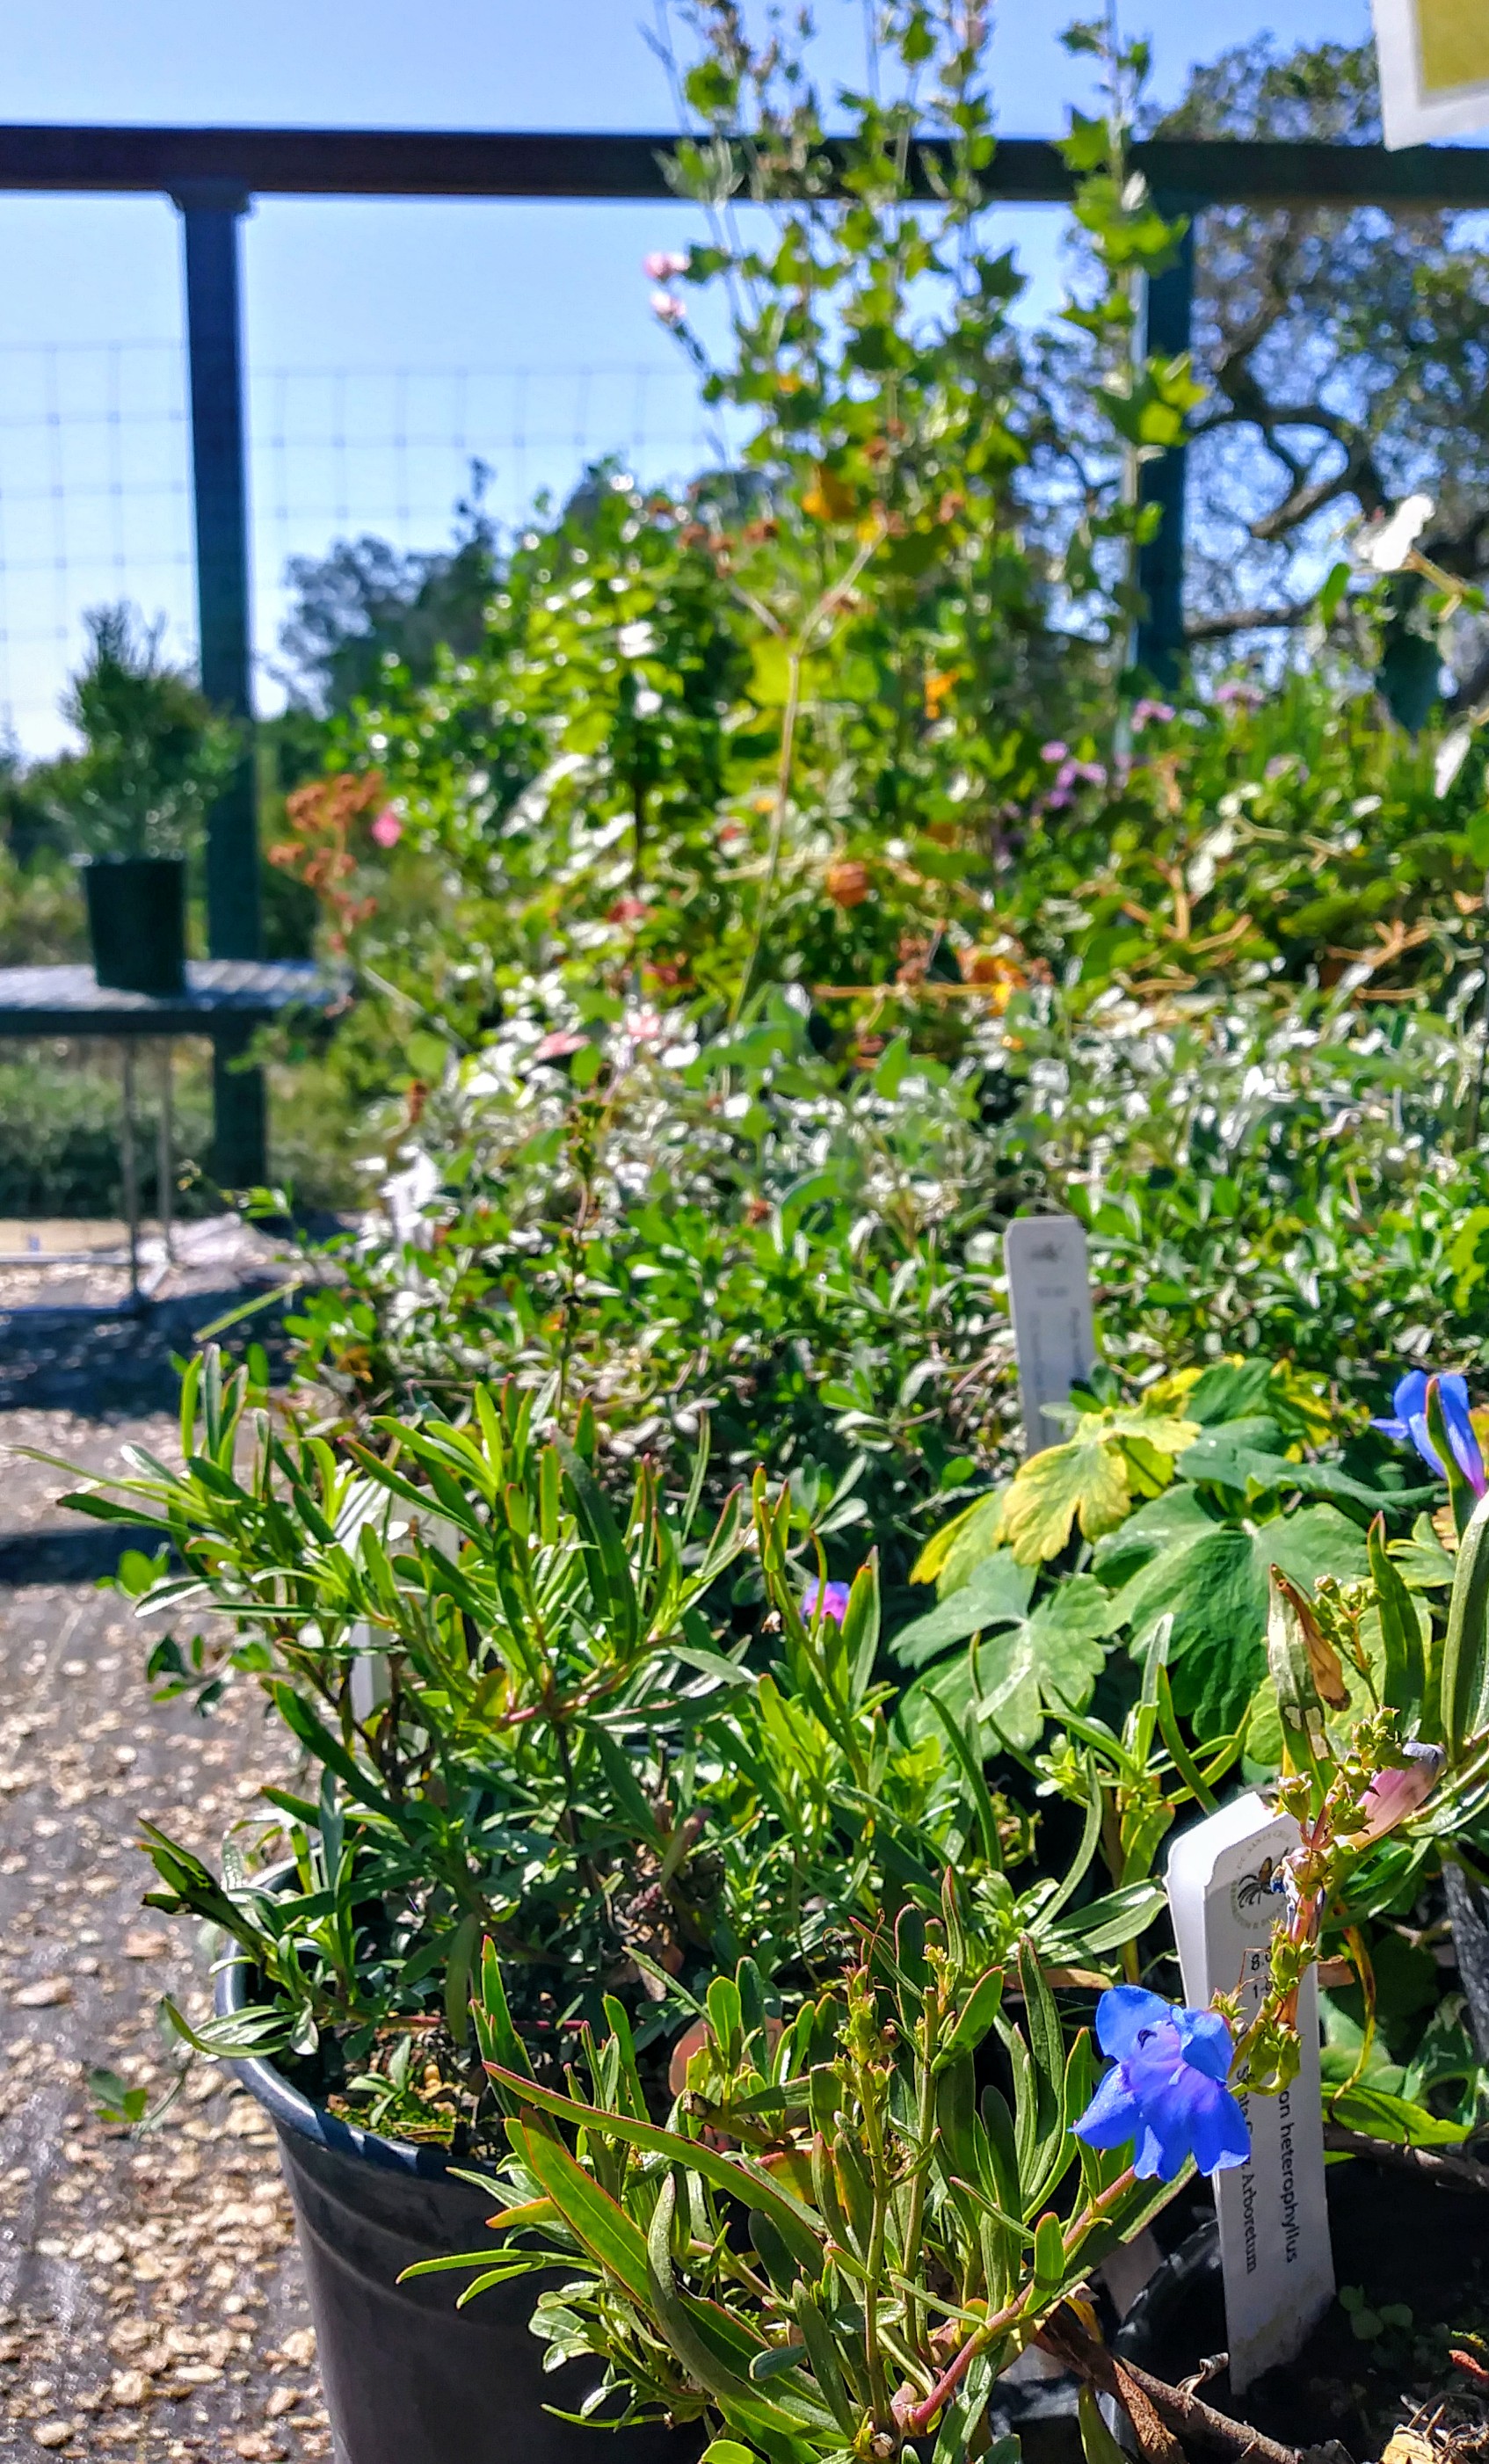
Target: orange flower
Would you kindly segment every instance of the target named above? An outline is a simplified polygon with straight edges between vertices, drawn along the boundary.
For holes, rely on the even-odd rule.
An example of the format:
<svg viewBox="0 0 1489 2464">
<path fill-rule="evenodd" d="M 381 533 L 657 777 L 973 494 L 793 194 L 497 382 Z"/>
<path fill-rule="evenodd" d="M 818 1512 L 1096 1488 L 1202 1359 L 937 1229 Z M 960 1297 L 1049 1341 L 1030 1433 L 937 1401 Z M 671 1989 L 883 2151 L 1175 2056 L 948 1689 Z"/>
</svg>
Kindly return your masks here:
<svg viewBox="0 0 1489 2464">
<path fill-rule="evenodd" d="M 990 1008 L 998 1016 L 1005 1011 L 1014 993 L 1026 985 L 1028 979 L 1023 969 L 1014 960 L 1000 952 L 984 949 L 963 949 L 958 956 L 964 981 L 988 992 Z"/>
<path fill-rule="evenodd" d="M 872 877 L 866 865 L 857 859 L 838 859 L 829 866 L 825 873 L 824 884 L 829 899 L 842 910 L 850 910 L 866 902 L 873 893 Z"/>
<path fill-rule="evenodd" d="M 354 824 L 370 811 L 382 814 L 385 808 L 385 783 L 380 772 L 361 775 L 349 772 L 307 783 L 286 798 L 286 816 L 291 835 L 268 849 L 269 862 L 297 875 L 316 894 L 327 912 L 332 949 L 344 951 L 350 934 L 376 913 L 376 900 L 368 895 L 359 898 L 348 885 L 359 865 L 351 844 Z"/>
</svg>

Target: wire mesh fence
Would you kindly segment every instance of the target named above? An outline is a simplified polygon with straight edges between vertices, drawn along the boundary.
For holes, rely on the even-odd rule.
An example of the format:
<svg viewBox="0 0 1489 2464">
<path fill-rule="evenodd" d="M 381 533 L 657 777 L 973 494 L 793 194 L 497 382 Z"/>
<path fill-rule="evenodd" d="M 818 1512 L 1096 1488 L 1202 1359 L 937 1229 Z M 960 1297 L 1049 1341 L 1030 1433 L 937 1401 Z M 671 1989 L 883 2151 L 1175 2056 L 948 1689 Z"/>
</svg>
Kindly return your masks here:
<svg viewBox="0 0 1489 2464">
<path fill-rule="evenodd" d="M 483 512 L 500 525 L 518 524 L 541 494 L 562 500 L 592 460 L 619 454 L 646 485 L 679 481 L 720 453 L 688 374 L 639 362 L 565 364 L 253 366 L 249 379 L 249 448 L 259 704 L 272 710 L 279 693 L 274 652 L 288 605 L 285 572 L 292 558 L 321 556 L 339 538 L 374 536 L 400 549 L 436 549 L 449 539 L 457 506 L 479 488 Z M 106 602 L 132 601 L 180 655 L 196 652 L 187 370 L 180 341 L 19 345 L 0 347 L 0 732 L 32 755 L 53 751 L 66 734 L 57 704 L 82 646 L 84 611 Z"/>
</svg>

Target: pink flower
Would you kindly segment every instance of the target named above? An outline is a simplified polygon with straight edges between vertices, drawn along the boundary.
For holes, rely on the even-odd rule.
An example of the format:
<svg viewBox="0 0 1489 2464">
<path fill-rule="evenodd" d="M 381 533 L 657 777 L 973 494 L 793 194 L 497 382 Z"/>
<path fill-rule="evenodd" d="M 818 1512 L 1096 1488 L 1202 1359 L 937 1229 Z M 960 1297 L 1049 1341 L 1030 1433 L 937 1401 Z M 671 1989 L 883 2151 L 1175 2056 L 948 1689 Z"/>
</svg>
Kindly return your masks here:
<svg viewBox="0 0 1489 2464">
<path fill-rule="evenodd" d="M 1069 749 L 1067 744 L 1057 738 L 1042 745 L 1040 758 L 1047 763 L 1053 764 L 1064 762 L 1069 757 Z"/>
<path fill-rule="evenodd" d="M 643 260 L 643 269 L 648 280 L 658 284 L 665 284 L 688 273 L 690 262 L 689 254 L 673 252 L 652 252 Z"/>
<path fill-rule="evenodd" d="M 533 1057 L 536 1062 L 557 1062 L 572 1056 L 583 1048 L 587 1039 L 580 1035 L 556 1030 L 543 1038 L 535 1049 Z"/>
<path fill-rule="evenodd" d="M 664 324 L 675 329 L 686 320 L 687 311 L 685 303 L 673 293 L 660 289 L 651 295 L 650 305 L 653 315 Z"/>
<path fill-rule="evenodd" d="M 653 912 L 646 901 L 631 896 L 624 896 L 615 902 L 607 912 L 606 921 L 620 925 L 637 924 L 645 920 Z"/>
<path fill-rule="evenodd" d="M 1056 794 L 1067 797 L 1072 787 L 1087 784 L 1105 788 L 1107 782 L 1107 771 L 1100 764 L 1066 758 L 1062 763 L 1054 783 Z"/>
<path fill-rule="evenodd" d="M 390 848 L 398 844 L 403 834 L 403 823 L 393 806 L 387 806 L 378 813 L 370 825 L 370 836 L 383 848 Z"/>
<path fill-rule="evenodd" d="M 1149 722 L 1166 724 L 1172 721 L 1175 715 L 1174 708 L 1166 702 L 1144 697 L 1137 702 L 1132 713 L 1132 726 L 1134 734 L 1140 732 Z"/>
<path fill-rule="evenodd" d="M 1349 1834 L 1348 1845 L 1358 1848 L 1379 1839 L 1419 1810 L 1437 1783 L 1445 1764 L 1445 1749 L 1435 1745 L 1409 1743 L 1402 1749 L 1411 1759 L 1405 1768 L 1382 1771 L 1371 1783 L 1361 1804 L 1366 1819 L 1363 1830 Z"/>
<path fill-rule="evenodd" d="M 1220 684 L 1214 696 L 1215 704 L 1220 707 L 1242 706 L 1251 710 L 1259 709 L 1266 697 L 1258 685 L 1242 680 L 1232 680 Z"/>
</svg>

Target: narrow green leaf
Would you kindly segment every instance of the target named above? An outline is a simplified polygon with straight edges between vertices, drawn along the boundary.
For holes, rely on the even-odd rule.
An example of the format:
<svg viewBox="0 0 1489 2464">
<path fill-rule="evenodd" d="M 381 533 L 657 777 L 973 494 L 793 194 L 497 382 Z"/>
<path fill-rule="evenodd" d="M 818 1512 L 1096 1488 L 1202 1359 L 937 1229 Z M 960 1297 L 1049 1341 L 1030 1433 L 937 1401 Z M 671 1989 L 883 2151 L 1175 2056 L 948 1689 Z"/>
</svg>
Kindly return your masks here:
<svg viewBox="0 0 1489 2464">
<path fill-rule="evenodd" d="M 631 1569 L 625 1547 L 607 1502 L 583 1454 L 560 1439 L 556 1441 L 581 1529 L 589 1546 L 592 1577 L 598 1596 L 602 1600 L 623 1658 L 628 1658 L 640 1641 L 640 1616 Z"/>
<path fill-rule="evenodd" d="M 612 2136 L 679 2163 L 748 2207 L 759 2209 L 771 2216 L 797 2261 L 815 2281 L 822 2273 L 823 2255 L 811 2211 L 779 2187 L 764 2169 L 743 2156 L 725 2154 L 627 2115 L 601 2111 L 554 2093 L 509 2070 L 506 2065 L 487 2060 L 488 2073 L 525 2103 L 599 2134 Z"/>
<path fill-rule="evenodd" d="M 977 1981 L 963 2004 L 951 2033 L 937 2054 L 937 2067 L 965 2054 L 974 2052 L 995 2023 L 1001 2007 L 1004 1976 L 1000 1966 L 988 1969 Z"/>
<path fill-rule="evenodd" d="M 1388 1550 L 1384 1515 L 1372 1522 L 1369 1536 L 1369 1566 L 1377 1599 L 1385 1661 L 1383 1694 L 1385 1703 L 1410 1720 L 1417 1719 L 1422 1709 L 1426 1679 L 1421 1632 L 1415 1603 Z"/>
<path fill-rule="evenodd" d="M 527 2050 L 513 2024 L 505 1992 L 496 1947 L 489 1940 L 484 1944 L 480 1973 L 480 1993 L 473 2009 L 478 2042 L 486 2067 L 494 2078 L 499 2070 L 513 2079 L 518 2093 L 525 2094 L 525 2085 L 533 2077 Z"/>
<path fill-rule="evenodd" d="M 1450 1769 L 1461 1761 L 1468 1743 L 1478 1736 L 1489 1718 L 1489 1499 L 1488 1495 L 1477 1507 L 1461 1537 L 1455 1573 L 1440 1679 L 1440 1731 L 1448 1745 Z"/>
<path fill-rule="evenodd" d="M 531 2169 L 580 2244 L 598 2263 L 626 2290 L 644 2310 L 650 2307 L 651 2290 L 644 2236 L 624 2210 L 582 2167 L 555 2135 L 510 2119 L 506 2127 L 515 2152 Z"/>
</svg>

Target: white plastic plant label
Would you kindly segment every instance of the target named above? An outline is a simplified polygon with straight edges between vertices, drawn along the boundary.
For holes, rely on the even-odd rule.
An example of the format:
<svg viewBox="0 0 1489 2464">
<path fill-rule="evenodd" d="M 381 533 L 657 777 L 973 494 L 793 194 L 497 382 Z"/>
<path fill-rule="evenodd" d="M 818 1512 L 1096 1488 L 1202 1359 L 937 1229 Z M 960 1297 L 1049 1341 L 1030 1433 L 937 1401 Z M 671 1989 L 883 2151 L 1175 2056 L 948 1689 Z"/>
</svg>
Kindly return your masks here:
<svg viewBox="0 0 1489 2464">
<path fill-rule="evenodd" d="M 387 1651 L 379 1644 L 371 1622 L 358 1619 L 351 1628 L 348 1638 L 352 1652 L 350 1704 L 354 1721 L 364 1726 L 392 1697 L 391 1664 Z M 380 1533 L 385 1547 L 397 1548 L 409 1524 L 406 1509 L 395 1514 L 392 1497 L 368 1483 L 359 1485 L 361 1493 L 350 1497 L 337 1527 L 337 1537 L 354 1550 L 361 1524 L 376 1514 L 380 1516 Z M 433 1513 L 420 1513 L 419 1528 L 426 1544 L 453 1558 L 458 1556 L 461 1535 L 446 1518 Z"/>
<path fill-rule="evenodd" d="M 1373 0 L 1386 145 L 1392 149 L 1467 134 L 1489 127 L 1489 11 L 1482 0 Z"/>
<path fill-rule="evenodd" d="M 1097 1355 L 1085 1233 L 1075 1217 L 1054 1215 L 1015 1219 L 1004 1236 L 1004 1254 L 1019 1376 L 1020 1400 L 1027 1454 L 1033 1455 L 1062 1441 L 1067 1432 L 1049 1415 L 1048 1406 L 1067 1404 L 1072 1388 L 1089 1376 Z"/>
<path fill-rule="evenodd" d="M 1325 2196 L 1316 1969 L 1310 1968 L 1299 1997 L 1302 2069 L 1290 2088 L 1278 2098 L 1241 2097 L 1252 2137 L 1251 2162 L 1215 2178 L 1232 2387 L 1238 2394 L 1267 2369 L 1294 2360 L 1334 2296 L 1335 2284 Z M 1180 1837 L 1170 1855 L 1166 1879 L 1188 2005 L 1202 2008 L 1216 1991 L 1243 1991 L 1242 2018 L 1256 2011 L 1266 1991 L 1270 1937 L 1283 1901 L 1268 1887 L 1278 1862 L 1298 1844 L 1298 1828 L 1291 1815 L 1272 1814 L 1258 1794 L 1247 1794 Z"/>
</svg>

